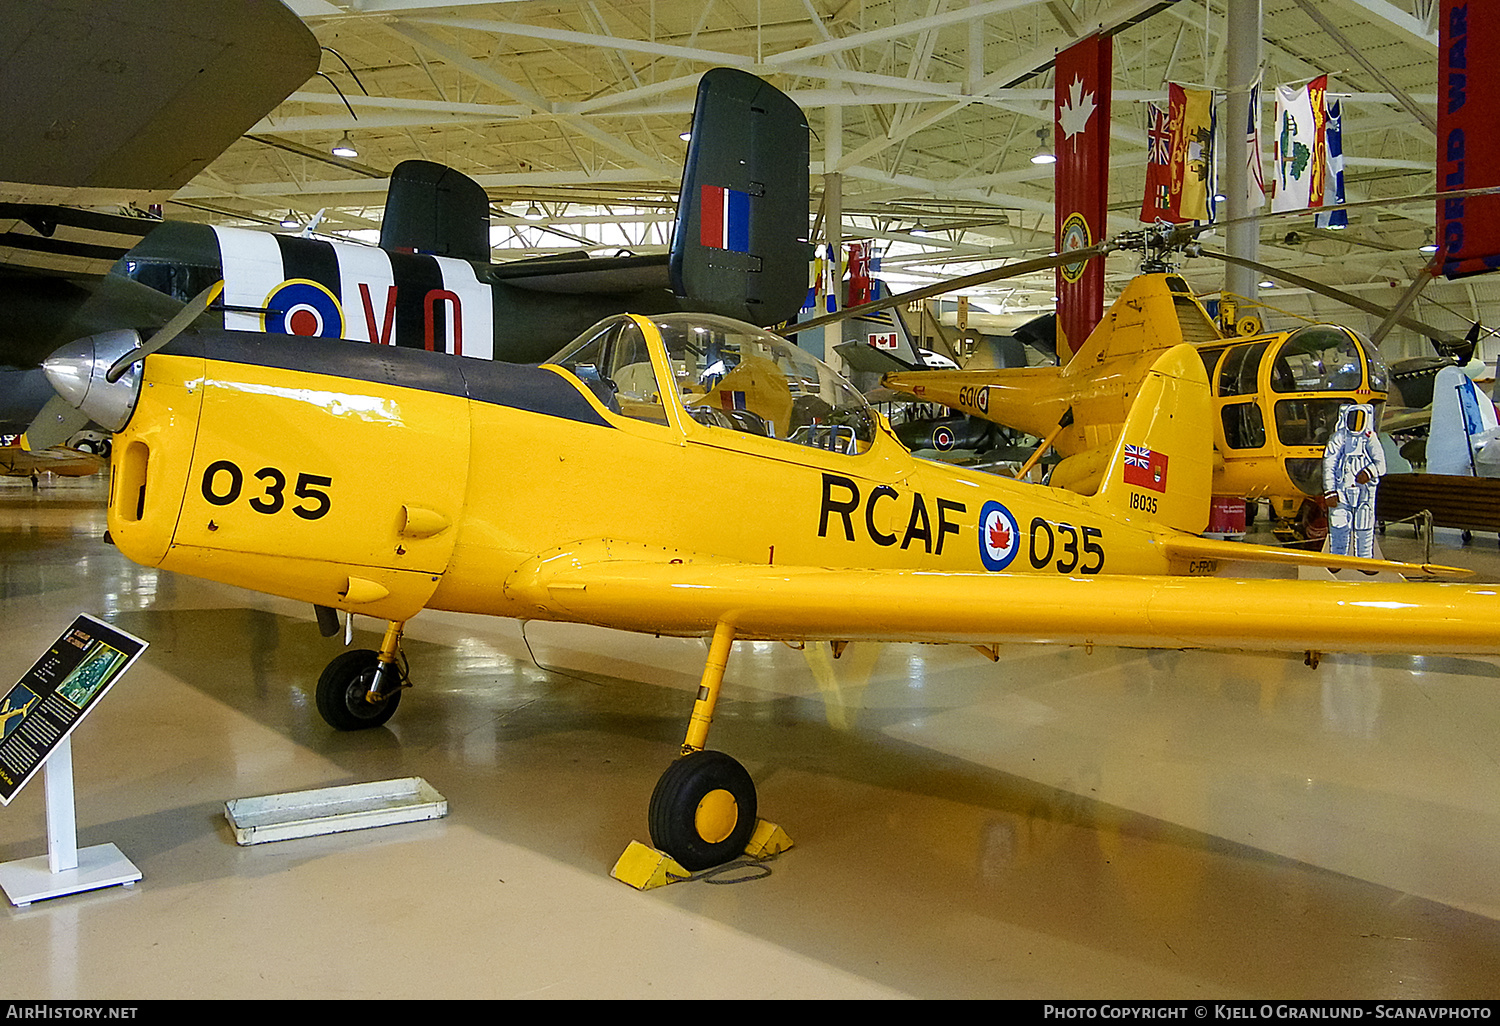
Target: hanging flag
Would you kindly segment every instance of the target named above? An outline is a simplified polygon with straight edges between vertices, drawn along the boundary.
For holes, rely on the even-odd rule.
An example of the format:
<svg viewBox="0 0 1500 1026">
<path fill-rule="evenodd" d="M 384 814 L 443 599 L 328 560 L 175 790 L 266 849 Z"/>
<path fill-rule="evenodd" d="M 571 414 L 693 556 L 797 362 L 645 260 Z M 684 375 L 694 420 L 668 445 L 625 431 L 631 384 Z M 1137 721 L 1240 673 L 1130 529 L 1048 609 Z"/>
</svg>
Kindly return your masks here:
<svg viewBox="0 0 1500 1026">
<path fill-rule="evenodd" d="M 1248 119 L 1246 133 L 1246 157 L 1248 166 L 1247 183 L 1247 210 L 1257 210 L 1265 205 L 1265 189 L 1259 136 L 1260 118 L 1260 96 L 1261 80 L 1258 76 L 1250 91 L 1248 106 Z"/>
<path fill-rule="evenodd" d="M 1500 44 L 1500 11 L 1495 4 L 1442 0 L 1439 18 L 1437 149 L 1437 188 L 1441 192 L 1500 185 L 1500 132 L 1495 131 L 1500 114 L 1500 77 L 1490 71 L 1486 62 Z M 1443 198 L 1437 200 L 1436 220 L 1442 272 L 1450 279 L 1500 268 L 1500 195 Z M 1476 54 L 1475 68 L 1469 69 L 1467 54 Z"/>
<path fill-rule="evenodd" d="M 1055 192 L 1057 209 L 1056 246 L 1058 253 L 1094 246 L 1104 237 L 1107 213 L 1112 65 L 1112 39 L 1093 34 L 1059 53 L 1055 65 L 1055 141 L 1058 160 L 1055 166 Z M 1100 256 L 1057 268 L 1059 331 L 1072 351 L 1078 351 L 1103 314 L 1104 258 Z"/>
<path fill-rule="evenodd" d="M 1344 167 L 1341 132 L 1341 105 L 1338 100 L 1328 105 L 1326 116 L 1326 142 L 1327 168 L 1324 182 L 1323 205 L 1327 206 L 1344 203 L 1346 199 L 1344 189 Z M 1316 227 L 1342 229 L 1348 226 L 1347 210 L 1339 209 L 1316 215 L 1315 221 Z"/>
<path fill-rule="evenodd" d="M 1278 85 L 1274 167 L 1275 181 L 1272 205 L 1273 212 L 1321 206 L 1323 202 L 1323 184 L 1326 162 L 1326 141 L 1323 122 L 1327 75 L 1322 75 L 1299 88 Z"/>
<path fill-rule="evenodd" d="M 1179 220 L 1210 220 L 1211 214 L 1214 120 L 1211 90 L 1188 90 L 1174 83 L 1169 85 L 1169 106 L 1172 143 L 1170 191 Z"/>
<path fill-rule="evenodd" d="M 1184 219 L 1179 216 L 1171 192 L 1171 164 L 1172 142 L 1169 109 L 1159 104 L 1147 103 L 1147 164 L 1145 189 L 1140 220 L 1148 224 L 1163 221 L 1180 224 Z"/>
</svg>

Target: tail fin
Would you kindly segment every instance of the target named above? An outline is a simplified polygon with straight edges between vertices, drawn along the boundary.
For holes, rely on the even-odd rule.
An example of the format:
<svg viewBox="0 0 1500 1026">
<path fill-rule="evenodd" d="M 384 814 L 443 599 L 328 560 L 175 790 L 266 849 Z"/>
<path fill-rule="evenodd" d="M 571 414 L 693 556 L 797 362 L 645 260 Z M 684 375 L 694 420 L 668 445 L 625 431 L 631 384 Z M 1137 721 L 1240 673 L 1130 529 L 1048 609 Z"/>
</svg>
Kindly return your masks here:
<svg viewBox="0 0 1500 1026">
<path fill-rule="evenodd" d="M 1209 385 L 1200 356 L 1192 346 L 1179 343 L 1157 359 L 1144 380 L 1127 417 L 1098 492 L 1098 498 L 1121 516 L 1150 521 L 1197 535 L 1208 525 L 1213 470 L 1213 425 Z"/>
<path fill-rule="evenodd" d="M 489 204 L 485 191 L 472 179 L 451 167 L 423 160 L 407 160 L 397 165 L 392 174 L 380 232 L 380 248 L 387 250 L 400 250 L 446 256 L 487 263 L 490 258 L 489 225 Z"/>
<path fill-rule="evenodd" d="M 718 67 L 707 72 L 700 81 L 679 203 L 670 267 L 673 290 L 692 309 L 722 314 L 766 327 L 794 317 L 806 298 L 808 269 L 812 249 L 808 242 L 809 139 L 805 115 L 790 98 L 754 75 Z"/>
</svg>

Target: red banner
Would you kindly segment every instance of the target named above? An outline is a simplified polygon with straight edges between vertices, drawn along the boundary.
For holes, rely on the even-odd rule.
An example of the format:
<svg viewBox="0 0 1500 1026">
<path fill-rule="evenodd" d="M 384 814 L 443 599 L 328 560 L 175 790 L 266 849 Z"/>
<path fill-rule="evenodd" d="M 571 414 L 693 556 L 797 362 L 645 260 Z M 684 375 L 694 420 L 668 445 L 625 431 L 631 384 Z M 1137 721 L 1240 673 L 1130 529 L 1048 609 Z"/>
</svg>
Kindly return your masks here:
<svg viewBox="0 0 1500 1026">
<path fill-rule="evenodd" d="M 1105 237 L 1107 208 L 1112 57 L 1111 39 L 1093 35 L 1059 53 L 1056 61 L 1054 142 L 1058 159 L 1055 166 L 1056 244 L 1059 253 L 1094 245 Z M 1057 269 L 1058 325 L 1071 351 L 1076 352 L 1103 315 L 1104 257 L 1100 256 L 1077 264 L 1065 264 Z"/>
<path fill-rule="evenodd" d="M 1475 0 L 1442 0 L 1439 30 L 1439 86 L 1437 150 L 1437 187 L 1440 192 L 1500 185 L 1500 134 L 1493 129 L 1500 117 L 1500 77 L 1484 69 L 1500 48 L 1500 10 L 1494 3 Z M 1500 269 L 1500 196 L 1440 198 L 1437 202 L 1436 221 L 1442 271 L 1449 279 Z"/>
</svg>

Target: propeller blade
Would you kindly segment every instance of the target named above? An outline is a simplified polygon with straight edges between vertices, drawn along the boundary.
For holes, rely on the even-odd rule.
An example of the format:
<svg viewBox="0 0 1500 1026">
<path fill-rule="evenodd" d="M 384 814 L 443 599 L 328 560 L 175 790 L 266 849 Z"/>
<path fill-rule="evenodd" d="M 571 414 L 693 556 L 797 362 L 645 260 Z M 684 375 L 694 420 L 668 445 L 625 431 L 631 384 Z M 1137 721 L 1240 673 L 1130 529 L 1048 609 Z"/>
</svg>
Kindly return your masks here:
<svg viewBox="0 0 1500 1026">
<path fill-rule="evenodd" d="M 61 444 L 90 422 L 88 415 L 77 409 L 60 396 L 54 395 L 44 405 L 22 436 L 20 445 L 27 451 L 36 452 Z"/>
<path fill-rule="evenodd" d="M 1365 312 L 1373 316 L 1383 318 L 1390 313 L 1389 309 L 1352 294 L 1288 271 L 1249 259 L 1205 249 L 1200 254 L 1253 269 L 1267 276 L 1320 294 Z M 1429 337 L 1450 342 L 1458 341 L 1453 334 L 1402 314 L 1395 322 Z"/>
<path fill-rule="evenodd" d="M 191 300 L 154 335 L 144 344 L 119 358 L 106 372 L 105 380 L 110 383 L 117 382 L 131 364 L 141 360 L 164 347 L 201 315 L 221 292 L 225 284 L 221 279 L 204 290 Z"/>
<path fill-rule="evenodd" d="M 804 321 L 783 326 L 782 334 L 792 334 L 844 320 L 850 317 L 859 316 L 998 280 L 1034 273 L 1104 255 L 1118 248 L 1113 242 L 1102 242 L 1092 246 L 1068 251 L 1064 253 L 1006 265 L 851 307 Z"/>
</svg>

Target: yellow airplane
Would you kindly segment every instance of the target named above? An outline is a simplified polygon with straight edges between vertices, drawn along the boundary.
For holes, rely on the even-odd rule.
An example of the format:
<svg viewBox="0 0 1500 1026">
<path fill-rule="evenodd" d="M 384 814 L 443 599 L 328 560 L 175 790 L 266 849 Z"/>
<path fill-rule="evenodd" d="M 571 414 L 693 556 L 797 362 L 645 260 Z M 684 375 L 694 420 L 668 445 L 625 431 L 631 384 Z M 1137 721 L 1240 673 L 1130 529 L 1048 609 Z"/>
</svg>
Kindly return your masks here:
<svg viewBox="0 0 1500 1026">
<path fill-rule="evenodd" d="M 1214 412 L 1208 429 L 1214 442 L 1212 491 L 1214 495 L 1271 499 L 1277 515 L 1293 516 L 1305 498 L 1322 496 L 1322 451 L 1342 405 L 1354 403 L 1384 404 L 1390 377 L 1377 349 L 1355 331 L 1331 325 L 1307 325 L 1291 331 L 1225 337 L 1179 274 L 1149 272 L 1132 279 L 1076 354 L 1062 366 L 974 371 L 916 371 L 887 374 L 881 382 L 891 390 L 940 404 L 1048 439 L 1061 456 L 1049 483 L 1088 495 L 1097 490 L 1146 373 L 1162 352 L 1183 342 L 1195 347 L 1209 376 Z M 1058 427 L 1071 409 L 1071 423 Z"/>
<path fill-rule="evenodd" d="M 187 333 L 142 345 L 133 330 L 92 336 L 60 351 L 45 365 L 60 394 L 114 432 L 107 522 L 115 544 L 135 562 L 295 599 L 389 621 L 380 650 L 347 651 L 330 661 L 315 689 L 319 712 L 339 730 L 377 726 L 393 715 L 407 682 L 398 652 L 405 622 L 425 608 L 578 623 L 712 641 L 681 754 L 659 780 L 648 811 L 653 844 L 692 871 L 738 856 L 756 824 L 756 788 L 738 761 L 705 745 L 725 666 L 736 639 L 861 640 L 956 642 L 987 648 L 1008 641 L 1145 647 L 1493 653 L 1500 598 L 1495 587 L 1358 581 L 1236 580 L 1212 576 L 1222 561 L 1252 560 L 1449 576 L 1461 571 L 1204 540 L 1212 474 L 1210 393 L 1199 352 L 1180 344 L 1155 358 L 1091 497 L 914 458 L 852 387 L 798 347 L 751 325 L 707 314 L 608 317 L 541 366 L 510 365 L 407 349 L 331 341 L 319 347 L 260 333 Z"/>
</svg>

